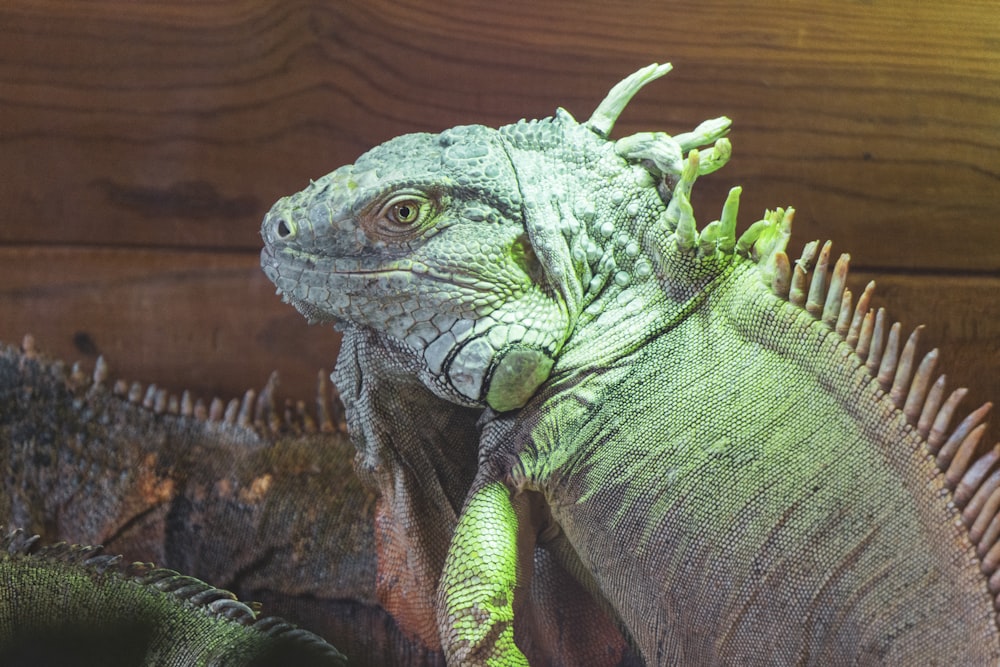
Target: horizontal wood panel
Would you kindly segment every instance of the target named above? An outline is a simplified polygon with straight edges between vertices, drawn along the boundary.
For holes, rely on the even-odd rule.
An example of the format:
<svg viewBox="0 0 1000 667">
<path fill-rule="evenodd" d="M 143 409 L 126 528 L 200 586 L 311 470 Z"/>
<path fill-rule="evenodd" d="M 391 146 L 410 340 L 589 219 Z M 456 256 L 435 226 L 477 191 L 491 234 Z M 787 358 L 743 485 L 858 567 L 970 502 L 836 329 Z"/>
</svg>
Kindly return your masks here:
<svg viewBox="0 0 1000 667">
<path fill-rule="evenodd" d="M 314 395 L 319 369 L 332 369 L 340 338 L 330 327 L 309 327 L 294 309 L 282 303 L 260 270 L 257 257 L 249 253 L 222 253 L 58 247 L 0 248 L 0 340 L 17 344 L 25 333 L 32 333 L 43 352 L 69 362 L 80 360 L 89 371 L 100 354 L 105 356 L 114 377 L 156 385 L 177 393 L 187 389 L 207 401 L 216 396 L 227 400 L 264 385 L 272 370 L 280 370 L 280 395 L 308 400 Z"/>
<path fill-rule="evenodd" d="M 42 350 L 66 360 L 80 359 L 91 369 L 97 353 L 105 354 L 116 376 L 156 383 L 175 392 L 190 388 L 196 396 L 230 398 L 263 385 L 272 369 L 280 369 L 282 395 L 296 399 L 311 398 L 319 368 L 330 369 L 336 353 L 338 336 L 328 327 L 309 327 L 299 314 L 279 300 L 259 269 L 255 254 L 35 247 L 0 250 L 0 340 L 17 343 L 25 332 L 33 332 Z M 969 386 L 968 408 L 1000 395 L 1000 278 L 911 275 L 857 272 L 849 282 L 856 295 L 871 278 L 877 281 L 875 306 L 886 306 L 891 317 L 902 322 L 907 332 L 919 324 L 927 324 L 922 348 L 941 347 L 940 369 L 948 373 L 951 387 Z"/>
<path fill-rule="evenodd" d="M 559 104 L 584 119 L 614 81 L 647 62 L 674 60 L 676 72 L 642 92 L 620 123 L 616 134 L 655 129 L 679 132 L 710 116 L 733 116 L 735 157 L 728 169 L 699 183 L 697 209 L 709 220 L 731 184 L 744 184 L 745 224 L 769 206 L 796 204 L 800 231 L 807 237 L 832 236 L 853 251 L 856 266 L 986 272 L 1000 271 L 1000 197 L 1000 37 L 1000 5 L 992 2 L 929 3 L 781 2 L 465 2 L 281 1 L 156 2 L 16 0 L 0 8 L 0 195 L 5 212 L 0 242 L 253 249 L 259 246 L 258 223 L 271 202 L 395 134 L 475 122 L 493 125 L 550 114 Z"/>
</svg>

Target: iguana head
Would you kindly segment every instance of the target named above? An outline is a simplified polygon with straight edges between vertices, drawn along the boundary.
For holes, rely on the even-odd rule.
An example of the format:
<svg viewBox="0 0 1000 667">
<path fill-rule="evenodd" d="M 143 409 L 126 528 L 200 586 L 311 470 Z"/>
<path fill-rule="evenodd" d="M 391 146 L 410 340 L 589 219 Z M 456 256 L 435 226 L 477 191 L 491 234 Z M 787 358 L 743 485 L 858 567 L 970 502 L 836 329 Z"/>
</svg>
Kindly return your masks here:
<svg viewBox="0 0 1000 667">
<path fill-rule="evenodd" d="M 618 83 L 586 123 L 580 124 L 561 108 L 553 118 L 521 122 L 498 129 L 475 125 L 455 127 L 438 134 L 411 134 L 392 139 L 274 205 L 263 222 L 262 267 L 281 295 L 311 321 L 332 321 L 379 330 L 407 344 L 424 368 L 423 381 L 438 395 L 464 405 L 488 405 L 500 411 L 522 406 L 548 375 L 559 352 L 586 307 L 600 297 L 650 277 L 652 267 L 640 237 L 645 224 L 670 214 L 663 200 L 671 195 L 665 179 L 681 175 L 687 149 L 718 139 L 728 128 L 728 119 L 714 120 L 679 138 L 652 132 L 611 142 L 607 137 L 619 113 L 642 85 L 668 72 L 669 66 L 652 65 Z M 728 144 L 722 139 L 700 159 L 702 173 L 718 168 L 728 158 Z"/>
</svg>

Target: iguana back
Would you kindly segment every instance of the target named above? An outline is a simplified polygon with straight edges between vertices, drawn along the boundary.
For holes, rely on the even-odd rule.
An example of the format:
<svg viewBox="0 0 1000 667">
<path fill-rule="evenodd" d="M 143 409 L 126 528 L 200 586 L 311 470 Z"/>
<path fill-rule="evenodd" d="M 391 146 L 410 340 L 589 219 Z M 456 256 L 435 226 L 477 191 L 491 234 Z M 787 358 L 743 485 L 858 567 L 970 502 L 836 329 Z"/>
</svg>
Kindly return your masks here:
<svg viewBox="0 0 1000 667">
<path fill-rule="evenodd" d="M 771 294 L 749 261 L 736 262 L 685 319 L 651 339 L 649 344 L 588 374 L 560 375 L 557 363 L 548 387 L 525 406 L 514 430 L 487 434 L 529 443 L 513 468 L 513 485 L 541 492 L 573 550 L 650 664 L 897 664 L 996 664 L 1000 658 L 993 598 L 953 497 L 924 440 L 842 337 L 801 309 Z M 900 377 L 905 398 L 912 388 Z M 921 387 L 911 390 L 919 404 Z"/>
</svg>

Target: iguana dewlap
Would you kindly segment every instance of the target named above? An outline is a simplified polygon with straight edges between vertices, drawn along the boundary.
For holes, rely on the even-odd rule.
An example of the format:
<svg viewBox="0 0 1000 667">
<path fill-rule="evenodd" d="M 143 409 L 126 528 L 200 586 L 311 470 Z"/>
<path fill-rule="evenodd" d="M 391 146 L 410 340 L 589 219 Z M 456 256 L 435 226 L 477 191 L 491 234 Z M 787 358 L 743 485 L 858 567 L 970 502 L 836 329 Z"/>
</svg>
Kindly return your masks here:
<svg viewBox="0 0 1000 667">
<path fill-rule="evenodd" d="M 380 491 L 380 597 L 406 630 L 430 645 L 439 641 L 454 664 L 613 663 L 628 655 L 613 628 L 617 627 L 648 664 L 704 665 L 847 664 L 1000 664 L 995 598 L 1000 474 L 993 470 L 998 450 L 976 458 L 986 406 L 952 429 L 960 389 L 945 400 L 943 379 L 933 382 L 934 352 L 915 360 L 916 333 L 905 346 L 882 312 L 869 313 L 870 287 L 855 304 L 845 285 L 847 258 L 831 266 L 829 246 L 810 245 L 793 268 L 785 251 L 792 211 L 771 212 L 736 239 L 737 188 L 731 192 L 720 219 L 697 230 L 688 194 L 696 177 L 722 166 L 729 154 L 724 117 L 678 137 L 652 132 L 609 140 L 614 121 L 637 89 L 670 69 L 653 64 L 620 82 L 584 124 L 560 109 L 554 117 L 495 128 L 472 126 L 395 138 L 276 204 L 264 221 L 262 266 L 281 294 L 312 321 L 335 321 L 346 331 L 334 378 L 343 397 L 361 474 Z"/>
</svg>

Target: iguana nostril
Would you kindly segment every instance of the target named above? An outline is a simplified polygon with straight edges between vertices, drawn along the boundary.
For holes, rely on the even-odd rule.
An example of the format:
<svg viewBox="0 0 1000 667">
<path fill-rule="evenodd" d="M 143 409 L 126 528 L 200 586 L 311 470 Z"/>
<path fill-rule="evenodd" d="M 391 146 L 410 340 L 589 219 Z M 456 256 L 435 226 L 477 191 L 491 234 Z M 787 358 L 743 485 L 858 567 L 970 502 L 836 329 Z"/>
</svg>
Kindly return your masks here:
<svg viewBox="0 0 1000 667">
<path fill-rule="evenodd" d="M 288 224 L 284 218 L 280 218 L 276 226 L 276 233 L 278 237 L 282 239 L 286 239 L 293 235 L 293 231 L 292 227 Z"/>
</svg>

